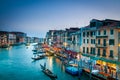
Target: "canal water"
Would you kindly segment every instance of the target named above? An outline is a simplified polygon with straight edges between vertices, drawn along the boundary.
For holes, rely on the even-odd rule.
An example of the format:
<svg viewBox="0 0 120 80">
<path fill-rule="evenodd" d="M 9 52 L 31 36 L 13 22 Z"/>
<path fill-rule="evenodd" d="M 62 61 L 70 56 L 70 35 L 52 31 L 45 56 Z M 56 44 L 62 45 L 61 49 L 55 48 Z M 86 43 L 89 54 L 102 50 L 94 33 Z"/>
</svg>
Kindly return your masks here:
<svg viewBox="0 0 120 80">
<path fill-rule="evenodd" d="M 72 76 L 65 72 L 65 67 L 61 64 L 60 60 L 53 57 L 46 57 L 45 59 L 37 60 L 39 61 L 34 61 L 30 58 L 33 56 L 33 51 L 32 53 L 33 47 L 32 45 L 27 48 L 26 47 L 25 45 L 20 45 L 22 46 L 15 46 L 11 47 L 8 49 L 0 49 L 0 80 L 51 80 L 50 78 L 41 71 L 40 64 L 44 64 L 46 61 L 46 67 L 51 70 L 56 74 L 57 74 L 58 78 L 58 79 L 55 80 L 78 80 L 78 78 L 74 76 Z"/>
</svg>

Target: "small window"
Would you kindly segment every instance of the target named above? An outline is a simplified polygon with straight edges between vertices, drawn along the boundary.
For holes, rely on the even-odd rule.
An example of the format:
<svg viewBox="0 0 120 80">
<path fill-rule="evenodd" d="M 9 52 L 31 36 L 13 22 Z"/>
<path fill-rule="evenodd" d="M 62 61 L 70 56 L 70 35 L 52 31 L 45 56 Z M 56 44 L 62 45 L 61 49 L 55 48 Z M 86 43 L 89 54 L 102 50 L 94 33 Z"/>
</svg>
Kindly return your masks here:
<svg viewBox="0 0 120 80">
<path fill-rule="evenodd" d="M 85 39 L 83 39 L 83 43 L 85 43 Z"/>
<path fill-rule="evenodd" d="M 109 41 L 109 45 L 114 45 L 114 39 L 110 39 Z"/>
<path fill-rule="evenodd" d="M 95 43 L 95 38 L 94 40 L 94 45 Z"/>
<path fill-rule="evenodd" d="M 95 52 L 95 48 L 93 48 L 93 52 L 94 56 L 96 53 Z"/>
<path fill-rule="evenodd" d="M 85 32 L 83 32 L 83 37 L 85 37 Z"/>
<path fill-rule="evenodd" d="M 93 33 L 94 37 L 96 34 L 95 30 Z"/>
<path fill-rule="evenodd" d="M 85 47 L 83 47 L 83 53 L 85 53 Z"/>
<path fill-rule="evenodd" d="M 87 46 L 87 53 L 89 53 L 89 48 Z"/>
<path fill-rule="evenodd" d="M 92 38 L 91 41 L 91 45 L 93 41 L 93 40 Z"/>
<path fill-rule="evenodd" d="M 101 35 L 100 29 L 98 32 L 98 35 Z"/>
<path fill-rule="evenodd" d="M 112 35 L 114 34 L 114 30 L 112 28 L 110 31 L 111 36 Z"/>
<path fill-rule="evenodd" d="M 87 37 L 89 37 L 89 32 L 87 32 Z"/>
<path fill-rule="evenodd" d="M 106 57 L 106 51 L 107 50 L 103 49 L 103 53 L 102 56 L 105 57 Z"/>
<path fill-rule="evenodd" d="M 109 57 L 113 58 L 113 50 L 110 50 L 110 56 Z"/>
<path fill-rule="evenodd" d="M 91 55 L 93 52 L 93 48 L 91 46 L 91 53 L 90 51 Z"/>
<path fill-rule="evenodd" d="M 89 43 L 89 39 L 87 39 L 87 43 Z"/>
<path fill-rule="evenodd" d="M 104 35 L 106 35 L 106 30 L 104 30 Z"/>
<path fill-rule="evenodd" d="M 90 32 L 90 36 L 92 37 L 93 36 L 93 32 Z"/>
<path fill-rule="evenodd" d="M 98 47 L 98 54 L 96 55 L 100 56 L 100 49 Z"/>
<path fill-rule="evenodd" d="M 100 39 L 98 39 L 98 44 L 100 44 Z"/>
</svg>

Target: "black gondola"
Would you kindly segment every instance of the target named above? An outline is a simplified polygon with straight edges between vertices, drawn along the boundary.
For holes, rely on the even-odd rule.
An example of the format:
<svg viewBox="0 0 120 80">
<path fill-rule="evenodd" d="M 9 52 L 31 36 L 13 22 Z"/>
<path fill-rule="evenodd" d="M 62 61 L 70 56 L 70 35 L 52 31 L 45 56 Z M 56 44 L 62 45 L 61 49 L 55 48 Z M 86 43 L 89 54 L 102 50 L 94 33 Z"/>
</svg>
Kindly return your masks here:
<svg viewBox="0 0 120 80">
<path fill-rule="evenodd" d="M 44 66 L 40 64 L 42 71 L 43 72 L 48 76 L 51 78 L 57 78 L 57 75 L 53 74 L 51 70 L 50 72 L 50 70 L 45 68 Z"/>
</svg>

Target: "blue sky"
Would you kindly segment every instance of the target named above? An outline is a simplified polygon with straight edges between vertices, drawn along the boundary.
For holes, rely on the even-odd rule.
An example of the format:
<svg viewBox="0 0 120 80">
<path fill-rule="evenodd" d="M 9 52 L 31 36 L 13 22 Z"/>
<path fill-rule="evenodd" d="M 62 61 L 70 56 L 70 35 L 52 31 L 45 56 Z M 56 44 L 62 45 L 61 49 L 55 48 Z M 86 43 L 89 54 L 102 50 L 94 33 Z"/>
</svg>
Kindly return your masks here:
<svg viewBox="0 0 120 80">
<path fill-rule="evenodd" d="M 92 18 L 102 20 L 108 18 L 106 19 L 111 19 L 120 20 L 120 0 L 2 0 L 0 2 L 0 30 L 16 31 L 20 31 L 25 32 L 30 36 L 45 37 L 46 32 L 51 29 L 63 29 L 73 27 L 80 27 L 87 26 Z"/>
</svg>

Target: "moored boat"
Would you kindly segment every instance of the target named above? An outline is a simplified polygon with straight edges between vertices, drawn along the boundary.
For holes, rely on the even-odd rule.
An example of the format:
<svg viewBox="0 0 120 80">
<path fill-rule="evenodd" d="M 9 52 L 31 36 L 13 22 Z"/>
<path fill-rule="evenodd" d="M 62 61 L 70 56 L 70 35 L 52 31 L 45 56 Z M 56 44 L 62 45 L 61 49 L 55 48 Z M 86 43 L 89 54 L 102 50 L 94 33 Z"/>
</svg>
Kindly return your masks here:
<svg viewBox="0 0 120 80">
<path fill-rule="evenodd" d="M 69 66 L 70 67 L 66 67 L 65 70 L 66 72 L 74 76 L 78 75 L 78 68 Z M 82 69 L 80 69 L 79 72 L 82 73 Z"/>
<path fill-rule="evenodd" d="M 44 58 L 44 56 L 39 56 L 35 57 L 32 57 L 33 60 L 39 60 Z"/>
</svg>

